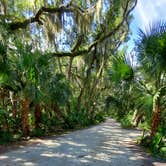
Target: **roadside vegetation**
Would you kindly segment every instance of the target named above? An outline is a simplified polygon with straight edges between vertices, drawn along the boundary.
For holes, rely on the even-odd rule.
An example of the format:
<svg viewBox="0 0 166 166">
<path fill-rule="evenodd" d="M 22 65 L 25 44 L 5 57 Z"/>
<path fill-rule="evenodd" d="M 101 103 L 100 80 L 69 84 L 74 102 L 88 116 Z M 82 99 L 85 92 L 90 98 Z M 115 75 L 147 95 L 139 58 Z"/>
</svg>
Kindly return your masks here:
<svg viewBox="0 0 166 166">
<path fill-rule="evenodd" d="M 137 64 L 133 66 L 128 61 L 124 61 L 124 57 L 122 60 L 119 59 L 113 63 L 115 68 L 111 73 L 110 78 L 116 77 L 116 79 L 113 87 L 114 91 L 106 100 L 108 109 L 111 110 L 111 115 L 121 122 L 122 127 L 126 127 L 129 128 L 133 127 L 137 127 L 143 130 L 143 134 L 140 140 L 140 144 L 145 147 L 151 152 L 156 155 L 166 158 L 166 116 L 166 103 L 165 99 L 166 95 L 166 76 L 165 78 L 166 70 L 166 61 L 165 57 L 166 45 L 166 26 L 165 22 L 160 22 L 155 24 L 148 27 L 147 26 L 148 32 L 139 31 L 139 36 L 135 44 L 134 55 L 136 59 L 135 60 Z M 127 79 L 122 79 L 123 73 L 125 70 L 124 65 L 129 65 L 130 67 L 129 73 Z M 116 60 L 118 57 L 116 55 Z"/>
<path fill-rule="evenodd" d="M 123 127 L 139 127 L 144 131 L 139 143 L 152 152 L 166 158 L 166 68 L 166 26 L 165 22 L 159 22 L 149 27 L 147 32 L 139 31 L 139 36 L 135 44 L 134 50 L 130 53 L 127 52 L 127 48 L 120 49 L 129 38 L 130 32 L 129 26 L 132 19 L 131 13 L 136 5 L 138 0 L 115 0 L 111 1 L 107 0 L 73 0 L 69 1 L 57 0 L 30 1 L 10 0 L 2 0 L 0 3 L 0 53 L 0 145 L 25 138 L 37 136 L 38 137 L 54 134 L 66 130 L 80 128 L 99 123 L 103 121 L 110 116 L 120 121 Z"/>
</svg>

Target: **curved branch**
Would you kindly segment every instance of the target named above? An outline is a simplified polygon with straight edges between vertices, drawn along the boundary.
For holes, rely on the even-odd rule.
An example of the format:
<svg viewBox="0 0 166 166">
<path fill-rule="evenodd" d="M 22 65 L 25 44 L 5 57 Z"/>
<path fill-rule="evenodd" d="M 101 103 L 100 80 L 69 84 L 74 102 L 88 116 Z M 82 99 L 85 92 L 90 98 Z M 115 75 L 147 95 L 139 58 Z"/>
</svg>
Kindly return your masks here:
<svg viewBox="0 0 166 166">
<path fill-rule="evenodd" d="M 67 6 L 62 5 L 59 7 L 52 8 L 50 7 L 41 7 L 36 14 L 36 15 L 30 18 L 23 21 L 19 21 L 10 23 L 9 26 L 12 31 L 16 30 L 20 28 L 22 29 L 26 28 L 29 24 L 37 22 L 39 25 L 43 25 L 42 21 L 40 20 L 40 16 L 44 13 L 51 13 L 49 14 L 56 13 L 72 12 L 75 12 L 76 11 L 83 15 L 84 14 L 84 10 L 79 7 L 78 8 L 75 4 L 74 6 L 71 4 L 70 4 L 66 5 Z"/>
<path fill-rule="evenodd" d="M 131 9 L 128 10 L 129 5 L 130 1 L 131 0 L 128 0 L 125 7 L 123 15 L 123 18 L 121 22 L 111 31 L 99 39 L 95 41 L 90 45 L 88 49 L 89 51 L 95 46 L 99 43 L 103 42 L 104 40 L 114 35 L 120 28 L 124 23 L 126 19 L 127 19 L 129 15 L 134 9 L 137 4 L 137 0 L 135 0 L 135 2 L 133 6 L 132 5 Z"/>
<path fill-rule="evenodd" d="M 57 52 L 49 53 L 49 56 L 52 57 L 75 57 L 86 54 L 89 52 L 86 48 L 85 50 L 83 50 L 72 52 Z"/>
<path fill-rule="evenodd" d="M 87 48 L 87 49 L 75 51 L 77 50 L 74 48 L 69 52 L 58 52 L 50 53 L 48 54 L 52 57 L 74 57 L 86 54 L 90 52 L 96 45 L 102 42 L 108 38 L 112 36 L 121 28 L 128 17 L 129 15 L 135 7 L 137 3 L 137 0 L 135 0 L 135 2 L 133 6 L 129 9 L 128 10 L 131 0 L 127 0 L 124 10 L 123 15 L 123 17 L 121 21 L 113 30 L 96 40 L 90 45 Z M 40 20 L 40 16 L 44 13 L 57 13 L 70 12 L 74 12 L 76 11 L 83 15 L 85 12 L 84 10 L 79 7 L 78 7 L 75 5 L 69 4 L 65 6 L 63 5 L 59 7 L 51 8 L 42 7 L 37 13 L 35 16 L 36 17 L 32 17 L 22 22 L 18 22 L 10 23 L 10 26 L 11 30 L 15 30 L 21 28 L 25 28 L 30 24 L 36 22 L 40 23 L 38 24 L 42 24 L 42 22 Z M 77 48 L 80 46 L 72 46 Z"/>
<path fill-rule="evenodd" d="M 129 6 L 129 4 L 131 0 L 128 0 L 125 7 L 123 15 L 123 18 L 121 22 L 111 31 L 107 34 L 100 38 L 96 40 L 90 45 L 89 46 L 88 48 L 80 51 L 75 51 L 60 53 L 56 52 L 54 53 L 50 53 L 51 55 L 51 57 L 74 57 L 86 54 L 90 52 L 93 48 L 94 47 L 98 44 L 102 42 L 106 39 L 114 35 L 123 25 L 125 21 L 128 17 L 131 12 L 132 12 L 135 7 L 137 3 L 137 0 L 135 0 L 135 2 L 133 6 L 128 10 Z"/>
</svg>

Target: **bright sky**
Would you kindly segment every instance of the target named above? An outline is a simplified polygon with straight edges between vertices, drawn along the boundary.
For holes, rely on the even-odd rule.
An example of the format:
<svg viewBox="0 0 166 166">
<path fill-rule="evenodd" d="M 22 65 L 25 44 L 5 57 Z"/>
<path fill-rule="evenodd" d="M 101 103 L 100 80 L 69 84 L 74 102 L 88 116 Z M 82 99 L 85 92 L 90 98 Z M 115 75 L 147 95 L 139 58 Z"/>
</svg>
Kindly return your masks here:
<svg viewBox="0 0 166 166">
<path fill-rule="evenodd" d="M 139 30 L 139 28 L 143 30 L 149 25 L 155 22 L 162 21 L 166 21 L 166 0 L 138 0 L 137 6 L 136 7 L 133 12 L 133 14 L 134 18 L 131 25 L 131 29 L 133 34 L 132 34 L 130 42 L 128 43 L 130 48 L 128 49 L 131 50 L 133 46 L 133 40 L 137 38 L 138 28 Z"/>
</svg>

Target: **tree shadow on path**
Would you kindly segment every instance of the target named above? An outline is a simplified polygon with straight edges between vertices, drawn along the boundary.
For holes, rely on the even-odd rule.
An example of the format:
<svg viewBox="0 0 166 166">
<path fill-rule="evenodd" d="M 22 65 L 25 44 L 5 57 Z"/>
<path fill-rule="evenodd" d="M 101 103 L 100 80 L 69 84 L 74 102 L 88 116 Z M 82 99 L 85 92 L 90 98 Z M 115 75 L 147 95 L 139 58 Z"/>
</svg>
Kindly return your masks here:
<svg viewBox="0 0 166 166">
<path fill-rule="evenodd" d="M 0 166 L 22 166 L 20 165 L 27 166 L 165 166 L 166 162 L 160 162 L 156 159 L 149 157 L 140 147 L 136 146 L 134 142 L 141 133 L 136 130 L 132 130 L 122 129 L 118 123 L 111 119 L 109 119 L 104 123 L 87 129 L 75 131 L 58 137 L 53 136 L 46 139 L 40 140 L 38 144 L 26 146 L 0 155 Z"/>
</svg>

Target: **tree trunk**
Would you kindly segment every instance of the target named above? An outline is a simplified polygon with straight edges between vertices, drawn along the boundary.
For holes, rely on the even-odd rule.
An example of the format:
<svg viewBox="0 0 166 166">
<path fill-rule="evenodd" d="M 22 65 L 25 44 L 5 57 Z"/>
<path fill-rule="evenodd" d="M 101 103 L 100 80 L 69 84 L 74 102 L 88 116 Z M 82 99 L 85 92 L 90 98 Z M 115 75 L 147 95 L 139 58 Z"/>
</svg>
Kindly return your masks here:
<svg viewBox="0 0 166 166">
<path fill-rule="evenodd" d="M 67 74 L 67 76 L 70 83 L 71 74 L 72 66 L 72 65 L 74 57 L 71 57 L 69 61 L 68 76 Z"/>
<path fill-rule="evenodd" d="M 154 110 L 152 118 L 151 129 L 151 133 L 150 134 L 152 138 L 156 133 L 158 130 L 158 129 L 160 122 L 160 114 L 161 112 L 159 99 L 158 98 L 155 104 L 154 109 Z"/>
<path fill-rule="evenodd" d="M 81 90 L 77 100 L 77 112 L 80 112 L 81 110 L 81 102 L 83 94 L 84 89 L 82 87 Z"/>
<path fill-rule="evenodd" d="M 35 114 L 34 112 L 35 118 L 35 126 L 36 130 L 38 128 L 40 128 L 40 125 L 39 125 L 41 121 L 41 108 L 40 104 L 36 104 L 35 107 Z"/>
<path fill-rule="evenodd" d="M 17 100 L 15 100 L 13 101 L 12 110 L 12 117 L 15 118 L 17 114 Z"/>
<path fill-rule="evenodd" d="M 15 93 L 10 91 L 9 94 L 10 94 L 10 98 L 12 106 L 12 117 L 15 118 L 17 114 L 17 102 L 16 95 L 14 94 Z"/>
<path fill-rule="evenodd" d="M 21 116 L 22 120 L 22 131 L 24 136 L 28 136 L 30 130 L 29 127 L 29 116 L 30 110 L 29 105 L 30 107 L 30 102 L 28 98 L 25 98 L 22 102 L 22 118 Z"/>
<path fill-rule="evenodd" d="M 136 127 L 138 127 L 138 124 L 142 121 L 144 114 L 145 113 L 139 113 L 141 114 L 137 114 L 134 119 L 133 122 L 134 120 L 133 125 Z"/>
<path fill-rule="evenodd" d="M 64 118 L 58 105 L 57 104 L 53 104 L 53 110 L 57 116 L 60 121 L 61 119 L 61 122 Z"/>
<path fill-rule="evenodd" d="M 1 8 L 0 8 L 2 15 L 6 15 L 6 4 L 5 0 L 1 0 Z"/>
</svg>

